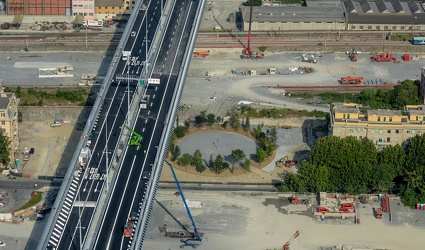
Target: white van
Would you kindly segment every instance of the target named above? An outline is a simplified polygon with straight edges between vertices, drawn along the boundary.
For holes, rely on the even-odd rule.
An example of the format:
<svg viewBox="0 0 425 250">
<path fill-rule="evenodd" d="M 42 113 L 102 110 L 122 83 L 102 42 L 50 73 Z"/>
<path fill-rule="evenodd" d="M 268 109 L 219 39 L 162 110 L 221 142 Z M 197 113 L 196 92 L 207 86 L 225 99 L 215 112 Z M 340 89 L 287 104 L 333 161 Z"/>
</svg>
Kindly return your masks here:
<svg viewBox="0 0 425 250">
<path fill-rule="evenodd" d="M 127 61 L 128 59 L 131 55 L 131 51 L 123 51 L 122 58 L 123 61 Z"/>
</svg>

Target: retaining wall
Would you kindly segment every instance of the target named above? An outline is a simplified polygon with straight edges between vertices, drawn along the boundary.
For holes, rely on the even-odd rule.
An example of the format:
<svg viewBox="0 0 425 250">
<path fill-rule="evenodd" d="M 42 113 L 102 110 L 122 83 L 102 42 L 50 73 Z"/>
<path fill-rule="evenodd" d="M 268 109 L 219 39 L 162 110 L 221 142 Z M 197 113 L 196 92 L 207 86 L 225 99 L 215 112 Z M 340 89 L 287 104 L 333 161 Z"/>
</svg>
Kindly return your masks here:
<svg viewBox="0 0 425 250">
<path fill-rule="evenodd" d="M 67 121 L 71 121 L 71 123 L 75 124 L 79 118 L 79 122 L 87 120 L 90 114 L 92 107 L 81 107 L 77 106 L 75 107 L 19 107 L 18 110 L 22 115 L 22 121 L 27 122 L 47 122 L 45 121 L 51 122 L 56 119 L 62 119 Z"/>
</svg>

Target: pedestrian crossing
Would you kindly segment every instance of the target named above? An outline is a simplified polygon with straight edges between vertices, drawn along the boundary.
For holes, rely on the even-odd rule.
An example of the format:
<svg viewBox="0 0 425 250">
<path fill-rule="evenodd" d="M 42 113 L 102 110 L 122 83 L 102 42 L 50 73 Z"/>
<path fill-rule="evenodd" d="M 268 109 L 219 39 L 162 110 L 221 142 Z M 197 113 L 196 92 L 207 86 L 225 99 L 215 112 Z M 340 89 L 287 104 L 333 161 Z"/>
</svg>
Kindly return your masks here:
<svg viewBox="0 0 425 250">
<path fill-rule="evenodd" d="M 67 221 L 69 217 L 76 195 L 76 194 L 81 176 L 81 172 L 79 170 L 75 176 L 74 174 L 70 188 L 69 188 L 64 201 L 57 220 L 56 219 L 56 224 L 55 224 L 51 235 L 50 236 L 48 247 L 50 249 L 57 249 L 59 243 Z"/>
</svg>

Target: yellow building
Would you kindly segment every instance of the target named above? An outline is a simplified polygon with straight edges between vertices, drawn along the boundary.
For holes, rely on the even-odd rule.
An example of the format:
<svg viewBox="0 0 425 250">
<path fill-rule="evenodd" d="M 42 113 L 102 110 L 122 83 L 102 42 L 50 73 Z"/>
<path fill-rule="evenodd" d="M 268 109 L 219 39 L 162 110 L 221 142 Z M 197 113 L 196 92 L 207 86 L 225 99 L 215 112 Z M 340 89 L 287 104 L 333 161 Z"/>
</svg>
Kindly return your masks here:
<svg viewBox="0 0 425 250">
<path fill-rule="evenodd" d="M 121 0 L 96 0 L 95 3 L 95 13 L 96 19 L 115 19 L 113 20 L 120 19 L 128 19 L 128 18 L 132 12 L 134 5 L 135 5 L 135 1 Z"/>
<path fill-rule="evenodd" d="M 15 152 L 18 150 L 19 146 L 18 120 L 18 107 L 19 101 L 14 93 L 5 93 L 0 83 L 0 127 L 2 131 L 3 135 L 5 135 L 9 138 L 11 142 L 10 147 L 10 154 L 11 164 L 15 159 Z"/>
<path fill-rule="evenodd" d="M 380 149 L 386 146 L 399 144 L 401 145 L 409 139 L 417 134 L 425 133 L 425 105 L 406 105 L 403 111 L 383 109 L 362 111 L 360 104 L 352 103 L 337 103 L 331 104 L 331 134 L 343 138 L 349 136 L 353 136 L 358 139 L 367 137 Z"/>
</svg>

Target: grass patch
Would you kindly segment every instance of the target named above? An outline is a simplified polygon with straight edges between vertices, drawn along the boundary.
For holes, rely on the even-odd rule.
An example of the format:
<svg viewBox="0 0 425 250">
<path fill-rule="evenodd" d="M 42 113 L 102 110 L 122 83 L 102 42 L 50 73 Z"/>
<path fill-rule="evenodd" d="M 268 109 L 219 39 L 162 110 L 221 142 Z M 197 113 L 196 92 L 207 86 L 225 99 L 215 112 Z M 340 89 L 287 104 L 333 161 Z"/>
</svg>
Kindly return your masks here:
<svg viewBox="0 0 425 250">
<path fill-rule="evenodd" d="M 32 195 L 32 198 L 26 203 L 17 210 L 17 211 L 25 209 L 31 207 L 35 205 L 39 202 L 40 202 L 42 198 L 43 192 L 35 192 L 35 195 Z"/>
<path fill-rule="evenodd" d="M 326 117 L 328 113 L 324 112 L 315 110 L 313 111 L 302 110 L 298 110 L 279 108 L 275 108 L 263 109 L 257 110 L 247 105 L 243 105 L 245 106 L 241 106 L 241 108 L 240 113 L 248 116 L 252 118 L 278 118 L 311 117 Z"/>
<path fill-rule="evenodd" d="M 301 4 L 301 0 L 278 0 L 280 1 L 275 1 L 280 3 L 283 4 Z"/>
</svg>

